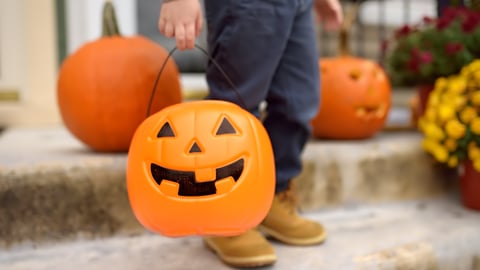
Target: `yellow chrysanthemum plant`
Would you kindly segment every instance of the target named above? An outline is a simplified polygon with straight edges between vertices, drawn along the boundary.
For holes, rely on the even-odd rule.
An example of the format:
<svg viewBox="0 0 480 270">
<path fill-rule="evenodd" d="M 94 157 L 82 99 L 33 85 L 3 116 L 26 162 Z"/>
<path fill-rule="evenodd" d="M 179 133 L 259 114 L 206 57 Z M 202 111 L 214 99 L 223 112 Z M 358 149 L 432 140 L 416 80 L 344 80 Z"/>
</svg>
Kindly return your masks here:
<svg viewBox="0 0 480 270">
<path fill-rule="evenodd" d="M 457 167 L 459 163 L 465 160 L 471 160 L 475 169 L 480 172 L 480 58 L 463 67 L 459 74 L 438 78 L 435 82 L 435 86 L 429 97 L 425 113 L 418 121 L 418 125 L 420 130 L 424 135 L 422 146 L 424 150 L 432 155 L 438 162 L 446 164 L 452 168 Z"/>
</svg>

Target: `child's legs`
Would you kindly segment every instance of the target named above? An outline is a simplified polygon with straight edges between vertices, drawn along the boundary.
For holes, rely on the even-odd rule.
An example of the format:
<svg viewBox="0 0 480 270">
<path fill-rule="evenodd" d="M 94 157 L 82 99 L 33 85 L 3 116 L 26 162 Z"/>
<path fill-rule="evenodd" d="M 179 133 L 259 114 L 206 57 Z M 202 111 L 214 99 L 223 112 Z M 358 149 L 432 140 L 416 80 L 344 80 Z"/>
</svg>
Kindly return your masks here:
<svg viewBox="0 0 480 270">
<path fill-rule="evenodd" d="M 303 11 L 298 14 L 293 25 L 292 31 L 282 58 L 273 79 L 267 99 L 268 112 L 264 124 L 269 133 L 274 148 L 277 171 L 277 192 L 284 190 L 288 187 L 289 180 L 298 175 L 302 170 L 301 154 L 310 134 L 310 121 L 316 115 L 319 105 L 319 69 L 313 15 L 311 7 L 312 1 L 303 1 L 305 5 Z"/>
<path fill-rule="evenodd" d="M 215 99 L 228 100 L 240 105 L 246 104 L 249 110 L 256 113 L 259 103 L 265 100 L 272 80 L 285 48 L 294 16 L 293 11 L 293 4 L 296 0 L 205 0 L 205 13 L 207 18 L 209 51 L 212 56 L 225 71 L 236 87 L 242 100 L 240 100 L 222 75 L 211 62 L 207 68 L 207 79 L 210 90 L 209 98 Z"/>
<path fill-rule="evenodd" d="M 270 136 L 276 160 L 277 192 L 284 190 L 288 185 L 288 181 L 301 171 L 301 153 L 310 133 L 310 120 L 318 110 L 319 84 L 318 61 L 311 5 L 312 0 L 205 0 L 210 52 L 232 80 L 249 109 L 254 113 L 260 102 L 267 99 L 268 112 L 265 121 L 265 126 Z M 227 100 L 241 104 L 233 91 L 218 71 L 210 63 L 207 74 L 210 90 L 209 98 Z"/>
</svg>

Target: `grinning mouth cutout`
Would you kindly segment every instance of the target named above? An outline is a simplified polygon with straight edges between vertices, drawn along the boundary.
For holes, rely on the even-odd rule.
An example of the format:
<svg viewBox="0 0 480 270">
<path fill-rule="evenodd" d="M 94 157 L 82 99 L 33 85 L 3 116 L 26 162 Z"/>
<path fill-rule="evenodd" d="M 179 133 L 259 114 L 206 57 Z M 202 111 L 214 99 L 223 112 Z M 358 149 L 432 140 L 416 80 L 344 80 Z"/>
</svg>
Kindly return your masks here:
<svg viewBox="0 0 480 270">
<path fill-rule="evenodd" d="M 378 105 L 364 106 L 358 106 L 355 110 L 355 114 L 359 117 L 366 119 L 375 119 L 382 118 L 387 112 L 387 104 L 383 103 Z"/>
<path fill-rule="evenodd" d="M 213 195 L 223 193 L 230 191 L 233 186 L 241 176 L 244 168 L 244 160 L 242 157 L 241 159 L 222 167 L 215 169 L 216 175 L 212 181 L 202 182 L 196 182 L 195 171 L 182 171 L 165 168 L 156 164 L 152 163 L 150 167 L 152 175 L 156 183 L 162 188 L 162 181 L 167 181 L 177 183 L 176 187 L 178 191 L 176 191 L 178 196 L 200 196 Z M 220 190 L 223 192 L 218 192 L 217 187 L 221 184 L 225 186 Z M 234 182 L 230 179 L 229 177 L 233 178 Z"/>
</svg>

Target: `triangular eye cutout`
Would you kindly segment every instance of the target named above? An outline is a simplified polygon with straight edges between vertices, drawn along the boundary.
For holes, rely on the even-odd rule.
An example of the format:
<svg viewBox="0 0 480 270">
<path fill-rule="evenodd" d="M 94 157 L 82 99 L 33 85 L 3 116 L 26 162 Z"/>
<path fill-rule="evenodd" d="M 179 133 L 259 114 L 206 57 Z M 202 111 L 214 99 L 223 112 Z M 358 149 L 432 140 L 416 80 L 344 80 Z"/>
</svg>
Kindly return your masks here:
<svg viewBox="0 0 480 270">
<path fill-rule="evenodd" d="M 232 134 L 236 134 L 237 133 L 235 129 L 232 125 L 228 120 L 226 117 L 224 117 L 221 124 L 220 125 L 216 133 L 216 135 Z"/>
<path fill-rule="evenodd" d="M 199 146 L 195 141 L 189 151 L 189 153 L 200 153 L 202 152 Z"/>
<path fill-rule="evenodd" d="M 157 138 L 164 137 L 174 137 L 175 135 L 169 123 L 168 122 L 164 124 L 160 130 L 157 135 Z"/>
</svg>

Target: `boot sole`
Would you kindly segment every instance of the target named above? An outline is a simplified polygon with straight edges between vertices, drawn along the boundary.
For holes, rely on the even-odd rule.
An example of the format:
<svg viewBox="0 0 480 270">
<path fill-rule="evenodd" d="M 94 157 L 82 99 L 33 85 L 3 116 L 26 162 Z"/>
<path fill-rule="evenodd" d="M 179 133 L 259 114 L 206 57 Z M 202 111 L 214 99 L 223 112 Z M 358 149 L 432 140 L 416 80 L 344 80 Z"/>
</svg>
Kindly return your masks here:
<svg viewBox="0 0 480 270">
<path fill-rule="evenodd" d="M 317 245 L 322 243 L 326 240 L 327 234 L 324 230 L 323 234 L 314 237 L 302 239 L 289 237 L 268 228 L 268 227 L 261 225 L 258 226 L 258 227 L 260 231 L 266 235 L 268 237 L 274 238 L 275 239 L 286 244 L 298 246 L 302 246 Z"/>
<path fill-rule="evenodd" d="M 219 258 L 226 264 L 234 267 L 243 268 L 250 268 L 266 266 L 274 264 L 277 260 L 277 256 L 275 254 L 255 256 L 253 257 L 247 257 L 243 258 L 227 256 L 221 252 L 219 247 L 212 242 L 207 239 L 204 239 L 204 243 L 207 248 L 209 248 L 212 252 L 216 253 Z"/>
</svg>

